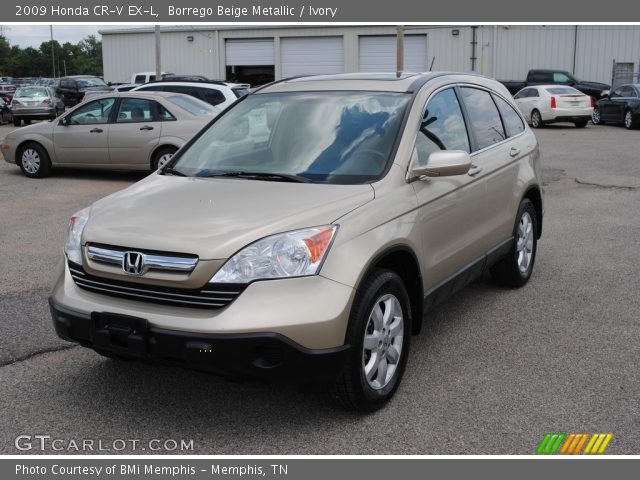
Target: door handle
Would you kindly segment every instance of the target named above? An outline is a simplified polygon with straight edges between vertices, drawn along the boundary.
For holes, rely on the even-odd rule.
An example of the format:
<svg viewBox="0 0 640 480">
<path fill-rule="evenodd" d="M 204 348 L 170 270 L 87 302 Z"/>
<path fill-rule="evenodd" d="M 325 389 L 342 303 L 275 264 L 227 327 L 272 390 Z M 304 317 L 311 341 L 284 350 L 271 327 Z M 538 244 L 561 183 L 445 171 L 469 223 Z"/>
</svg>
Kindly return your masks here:
<svg viewBox="0 0 640 480">
<path fill-rule="evenodd" d="M 152 130 L 155 128 L 152 126 L 146 125 L 142 127 L 140 127 L 141 132 L 142 131 L 148 130 Z"/>
<path fill-rule="evenodd" d="M 516 156 L 520 153 L 520 149 L 516 148 L 517 147 L 512 147 L 509 153 L 511 157 L 515 157 Z"/>
<path fill-rule="evenodd" d="M 471 165 L 471 167 L 467 174 L 470 176 L 475 176 L 481 172 L 483 168 L 475 165 Z"/>
<path fill-rule="evenodd" d="M 90 133 L 102 133 L 103 131 L 102 129 L 98 128 L 94 128 L 90 130 Z"/>
</svg>

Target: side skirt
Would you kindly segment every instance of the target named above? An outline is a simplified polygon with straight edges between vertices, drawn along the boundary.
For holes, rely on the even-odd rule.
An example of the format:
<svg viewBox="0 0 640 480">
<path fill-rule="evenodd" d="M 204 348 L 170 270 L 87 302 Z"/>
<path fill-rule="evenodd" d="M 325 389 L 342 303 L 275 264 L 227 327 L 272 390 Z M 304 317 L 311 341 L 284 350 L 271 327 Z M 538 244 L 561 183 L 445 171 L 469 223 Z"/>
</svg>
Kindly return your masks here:
<svg viewBox="0 0 640 480">
<path fill-rule="evenodd" d="M 479 257 L 460 269 L 431 288 L 424 293 L 423 310 L 423 316 L 433 307 L 440 304 L 470 283 L 486 271 L 509 252 L 513 241 L 513 235 L 500 243 Z"/>
</svg>

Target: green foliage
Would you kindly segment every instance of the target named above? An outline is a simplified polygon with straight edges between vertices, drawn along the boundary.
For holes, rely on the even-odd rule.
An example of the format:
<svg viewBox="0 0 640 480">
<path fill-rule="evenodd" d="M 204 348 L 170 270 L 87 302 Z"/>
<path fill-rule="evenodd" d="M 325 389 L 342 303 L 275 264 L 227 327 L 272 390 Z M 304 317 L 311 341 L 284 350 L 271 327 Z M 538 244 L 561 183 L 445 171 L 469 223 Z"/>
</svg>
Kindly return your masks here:
<svg viewBox="0 0 640 480">
<path fill-rule="evenodd" d="M 11 46 L 5 37 L 0 34 L 0 76 L 8 76 L 17 78 L 26 77 L 52 77 L 53 73 L 52 48 L 52 41 L 47 41 L 42 43 L 38 49 L 30 47 L 24 48 L 15 45 Z M 53 40 L 53 51 L 55 59 L 55 69 L 57 77 L 65 75 L 65 64 L 67 75 L 102 75 L 102 43 L 93 34 L 74 44 L 67 42 L 61 45 L 57 41 Z"/>
</svg>

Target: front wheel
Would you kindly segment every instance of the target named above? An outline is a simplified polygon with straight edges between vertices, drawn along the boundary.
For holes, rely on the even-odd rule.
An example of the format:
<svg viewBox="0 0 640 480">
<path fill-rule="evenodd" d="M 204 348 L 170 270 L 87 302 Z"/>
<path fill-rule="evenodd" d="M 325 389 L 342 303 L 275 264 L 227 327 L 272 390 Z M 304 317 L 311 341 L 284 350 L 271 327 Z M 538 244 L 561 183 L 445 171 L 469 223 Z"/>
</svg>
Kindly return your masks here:
<svg viewBox="0 0 640 480">
<path fill-rule="evenodd" d="M 504 286 L 518 288 L 524 286 L 528 281 L 532 273 L 537 249 L 538 221 L 533 203 L 526 197 L 520 204 L 517 214 L 512 245 L 507 255 L 495 264 L 490 271 L 495 282 Z"/>
<path fill-rule="evenodd" d="M 18 153 L 18 163 L 24 175 L 30 178 L 42 178 L 48 176 L 51 170 L 51 163 L 48 155 L 45 149 L 40 145 L 36 143 L 29 143 L 21 147 Z"/>
<path fill-rule="evenodd" d="M 594 107 L 594 109 L 592 115 L 592 123 L 595 125 L 600 125 L 604 123 L 602 120 L 601 115 L 600 109 L 598 107 Z"/>
<path fill-rule="evenodd" d="M 544 124 L 543 123 L 541 115 L 539 111 L 534 109 L 531 115 L 531 124 L 533 128 L 542 128 Z"/>
<path fill-rule="evenodd" d="M 327 388 L 330 396 L 348 409 L 363 412 L 370 412 L 380 409 L 390 400 L 397 390 L 404 372 L 409 352 L 411 333 L 411 312 L 409 298 L 405 287 L 399 276 L 392 271 L 380 269 L 374 271 L 363 283 L 356 294 L 347 331 L 347 342 L 351 347 L 342 374 Z"/>
</svg>

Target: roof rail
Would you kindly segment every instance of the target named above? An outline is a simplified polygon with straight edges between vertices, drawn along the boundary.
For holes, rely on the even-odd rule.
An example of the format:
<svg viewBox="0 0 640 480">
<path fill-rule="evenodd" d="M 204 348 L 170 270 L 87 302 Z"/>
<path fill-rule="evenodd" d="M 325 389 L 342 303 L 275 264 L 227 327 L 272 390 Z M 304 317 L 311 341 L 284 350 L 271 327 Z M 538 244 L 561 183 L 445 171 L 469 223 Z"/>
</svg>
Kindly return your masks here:
<svg viewBox="0 0 640 480">
<path fill-rule="evenodd" d="M 293 76 L 274 81 L 261 86 L 255 88 L 251 93 L 255 93 L 265 88 L 281 83 L 291 80 L 308 77 L 312 77 L 315 75 L 296 75 L 298 76 Z"/>
</svg>

